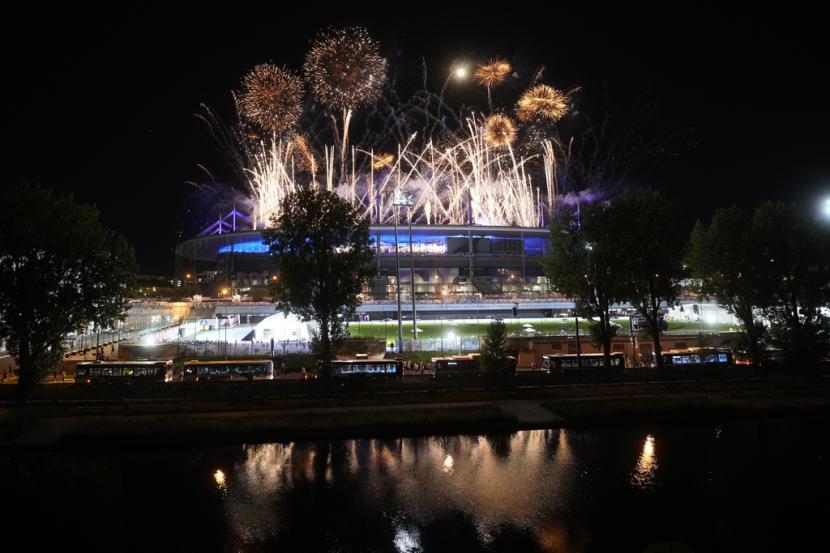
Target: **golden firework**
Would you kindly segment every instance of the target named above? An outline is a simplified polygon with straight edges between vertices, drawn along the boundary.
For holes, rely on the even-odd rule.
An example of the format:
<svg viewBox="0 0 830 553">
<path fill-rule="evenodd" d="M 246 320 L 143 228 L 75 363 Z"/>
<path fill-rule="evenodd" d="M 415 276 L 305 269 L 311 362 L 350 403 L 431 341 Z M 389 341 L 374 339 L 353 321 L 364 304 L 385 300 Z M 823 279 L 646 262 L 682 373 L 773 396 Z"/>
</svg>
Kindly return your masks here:
<svg viewBox="0 0 830 553">
<path fill-rule="evenodd" d="M 483 136 L 485 141 L 490 147 L 497 148 L 502 148 L 507 147 L 512 144 L 516 137 L 516 128 L 512 119 L 506 115 L 500 114 L 494 114 L 489 116 L 484 120 L 483 131 Z"/>
<path fill-rule="evenodd" d="M 306 171 L 316 175 L 317 169 L 317 162 L 305 138 L 300 134 L 295 134 L 293 140 L 294 146 L 299 155 L 297 158 L 297 169 L 300 171 Z"/>
<path fill-rule="evenodd" d="M 504 81 L 511 71 L 511 66 L 507 61 L 498 59 L 493 59 L 488 64 L 479 66 L 474 72 L 474 76 L 477 82 L 481 85 L 489 88 L 498 85 Z"/>
<path fill-rule="evenodd" d="M 538 118 L 546 118 L 553 122 L 557 121 L 566 115 L 569 110 L 569 99 L 568 95 L 548 85 L 539 84 L 524 92 L 520 98 L 517 105 L 518 109 L 518 116 L 521 121 L 526 122 Z"/>
<path fill-rule="evenodd" d="M 376 171 L 385 167 L 391 167 L 395 160 L 395 154 L 384 153 L 375 154 L 372 158 L 372 168 Z"/>
<path fill-rule="evenodd" d="M 280 133 L 288 131 L 295 127 L 302 113 L 302 104 L 303 86 L 300 77 L 289 70 L 272 64 L 261 64 L 254 67 L 242 80 L 242 89 L 238 95 L 238 104 L 243 117 L 256 126 L 268 132 Z"/>
<path fill-rule="evenodd" d="M 381 56 L 379 43 L 371 38 L 367 31 L 360 27 L 347 27 L 322 32 L 315 41 L 304 62 L 304 73 L 317 101 L 331 108 L 340 109 L 353 109 L 375 101 L 379 97 L 382 85 L 386 82 L 386 59 Z"/>
</svg>

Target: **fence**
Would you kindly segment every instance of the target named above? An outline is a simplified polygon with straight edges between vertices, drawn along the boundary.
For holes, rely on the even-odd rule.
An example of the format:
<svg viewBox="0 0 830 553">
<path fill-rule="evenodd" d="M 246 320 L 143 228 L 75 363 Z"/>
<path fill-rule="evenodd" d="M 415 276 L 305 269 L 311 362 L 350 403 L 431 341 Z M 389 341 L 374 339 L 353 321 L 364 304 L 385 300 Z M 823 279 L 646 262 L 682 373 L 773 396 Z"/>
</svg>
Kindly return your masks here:
<svg viewBox="0 0 830 553">
<path fill-rule="evenodd" d="M 178 347 L 179 357 L 216 357 L 265 356 L 289 353 L 307 353 L 311 351 L 310 342 L 304 341 L 274 341 L 273 350 L 270 342 L 243 342 L 199 341 L 197 342 L 179 342 Z"/>
</svg>

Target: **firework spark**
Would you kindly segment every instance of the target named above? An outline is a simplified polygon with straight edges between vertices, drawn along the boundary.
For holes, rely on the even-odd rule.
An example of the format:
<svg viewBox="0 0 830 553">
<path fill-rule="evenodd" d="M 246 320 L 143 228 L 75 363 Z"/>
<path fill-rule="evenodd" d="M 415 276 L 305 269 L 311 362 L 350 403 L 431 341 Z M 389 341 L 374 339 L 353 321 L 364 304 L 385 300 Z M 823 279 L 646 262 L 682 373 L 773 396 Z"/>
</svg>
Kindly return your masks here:
<svg viewBox="0 0 830 553">
<path fill-rule="evenodd" d="M 477 82 L 481 85 L 489 88 L 502 83 L 510 73 L 511 67 L 507 61 L 499 59 L 490 60 L 488 64 L 480 66 L 475 70 L 474 75 Z"/>
<path fill-rule="evenodd" d="M 382 85 L 385 83 L 387 62 L 380 54 L 380 46 L 362 27 L 347 27 L 322 32 L 315 41 L 305 60 L 304 69 L 307 80 L 317 101 L 333 109 L 351 110 L 373 102 L 379 97 Z"/>
<path fill-rule="evenodd" d="M 483 133 L 484 139 L 490 147 L 497 148 L 505 148 L 511 145 L 514 141 L 516 137 L 516 128 L 513 120 L 509 117 L 502 114 L 489 115 L 484 121 L 483 128 Z"/>
<path fill-rule="evenodd" d="M 395 220 L 395 200 L 401 193 L 413 198 L 412 221 L 429 224 L 469 224 L 534 227 L 545 224 L 545 214 L 553 208 L 557 189 L 556 139 L 551 139 L 548 125 L 530 125 L 522 130 L 520 144 L 517 121 L 508 115 L 493 112 L 491 88 L 505 82 L 511 71 L 510 63 L 495 58 L 471 74 L 487 91 L 490 115 L 483 118 L 463 108 L 457 112 L 448 106 L 443 97 L 423 89 L 402 105 L 393 91 L 369 114 L 359 147 L 349 147 L 349 124 L 357 109 L 378 99 L 386 79 L 387 62 L 380 54 L 380 47 L 363 28 L 350 27 L 322 32 L 313 43 L 303 66 L 309 88 L 317 103 L 329 108 L 303 118 L 303 128 L 295 130 L 301 113 L 302 82 L 290 72 L 272 65 L 256 66 L 243 81 L 243 90 L 236 95 L 240 118 L 246 121 L 229 139 L 240 144 L 239 159 L 250 194 L 255 226 L 262 228 L 279 212 L 281 201 L 291 193 L 310 186 L 333 191 L 357 207 L 364 217 L 376 224 L 389 224 Z M 571 91 L 561 92 L 547 85 L 534 85 L 518 100 L 518 114 L 522 123 L 542 119 L 555 122 L 568 112 Z M 322 133 L 322 126 L 332 124 L 333 145 Z M 342 111 L 342 125 L 337 122 Z"/>
<path fill-rule="evenodd" d="M 372 166 L 373 170 L 379 170 L 388 167 L 392 166 L 395 159 L 394 154 L 388 153 L 378 153 L 373 156 Z"/>
<path fill-rule="evenodd" d="M 334 177 L 333 153 L 328 147 L 321 181 L 330 189 L 359 208 L 363 216 L 378 224 L 388 224 L 394 220 L 396 194 L 403 193 L 413 198 L 413 221 L 431 224 L 473 224 L 532 227 L 541 225 L 548 206 L 540 199 L 538 186 L 532 182 L 526 168 L 532 157 L 516 158 L 512 151 L 504 152 L 490 145 L 484 125 L 471 118 L 467 122 L 467 136 L 459 138 L 454 144 L 438 147 L 430 142 L 423 147 L 414 146 L 414 136 L 400 146 L 397 155 L 372 153 L 352 149 L 352 161 L 356 152 L 389 162 L 386 167 L 364 173 L 353 173 L 350 178 L 338 182 Z M 266 225 L 271 216 L 279 213 L 281 198 L 304 186 L 294 178 L 290 163 L 290 145 L 279 143 L 262 149 L 249 173 L 257 225 Z"/>
<path fill-rule="evenodd" d="M 563 93 L 552 87 L 544 84 L 539 84 L 524 92 L 518 102 L 518 116 L 521 121 L 527 122 L 537 118 L 547 118 L 552 122 L 556 122 L 566 115 L 569 110 L 569 98 L 567 94 Z"/>
<path fill-rule="evenodd" d="M 261 64 L 254 67 L 242 80 L 242 89 L 238 95 L 238 102 L 241 113 L 247 120 L 263 130 L 274 133 L 283 133 L 295 127 L 302 113 L 302 103 L 303 87 L 301 79 L 290 70 L 270 64 Z"/>
<path fill-rule="evenodd" d="M 312 176 L 316 174 L 318 169 L 316 160 L 304 136 L 300 134 L 295 134 L 293 140 L 293 145 L 299 155 L 297 161 L 297 170 L 309 172 Z"/>
</svg>

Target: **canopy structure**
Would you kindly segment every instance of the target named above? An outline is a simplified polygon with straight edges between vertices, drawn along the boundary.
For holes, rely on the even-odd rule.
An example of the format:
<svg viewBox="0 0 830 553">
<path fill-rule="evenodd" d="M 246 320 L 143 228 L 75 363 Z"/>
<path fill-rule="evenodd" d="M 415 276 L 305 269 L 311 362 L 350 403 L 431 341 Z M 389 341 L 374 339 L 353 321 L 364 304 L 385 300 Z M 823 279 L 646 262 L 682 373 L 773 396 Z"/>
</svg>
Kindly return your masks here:
<svg viewBox="0 0 830 553">
<path fill-rule="evenodd" d="M 305 341 L 309 340 L 310 336 L 308 324 L 302 321 L 295 315 L 278 313 L 268 317 L 255 326 L 254 333 L 254 340 L 259 341 L 268 341 L 273 338 L 276 342 L 286 340 L 293 341 L 300 340 Z"/>
</svg>

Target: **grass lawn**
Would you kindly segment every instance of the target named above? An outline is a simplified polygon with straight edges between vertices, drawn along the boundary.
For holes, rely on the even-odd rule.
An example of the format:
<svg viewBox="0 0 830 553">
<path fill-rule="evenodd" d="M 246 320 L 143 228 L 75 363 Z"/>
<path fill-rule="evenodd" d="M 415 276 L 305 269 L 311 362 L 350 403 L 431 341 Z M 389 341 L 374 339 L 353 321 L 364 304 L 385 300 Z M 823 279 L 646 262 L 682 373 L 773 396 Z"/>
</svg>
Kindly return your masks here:
<svg viewBox="0 0 830 553">
<path fill-rule="evenodd" d="M 462 337 L 485 336 L 490 319 L 482 319 L 418 320 L 419 339 L 428 339 L 455 336 Z M 575 330 L 574 318 L 548 318 L 546 319 L 520 319 L 518 323 L 512 320 L 505 320 L 509 336 L 557 336 L 563 331 L 573 334 Z M 385 338 L 387 343 L 397 339 L 397 321 L 390 321 L 385 323 L 381 321 L 371 322 L 350 322 L 349 327 L 350 336 L 354 338 Z M 684 331 L 696 334 L 700 329 L 700 324 L 691 322 L 669 322 L 669 331 Z M 703 332 L 727 331 L 734 327 L 724 324 L 704 324 Z M 412 322 L 405 320 L 403 324 L 404 339 L 412 338 Z M 613 320 L 621 326 L 620 333 L 629 333 L 629 318 Z M 580 331 L 588 334 L 587 321 L 580 318 Z M 534 332 L 526 331 L 526 325 L 530 325 Z"/>
</svg>

